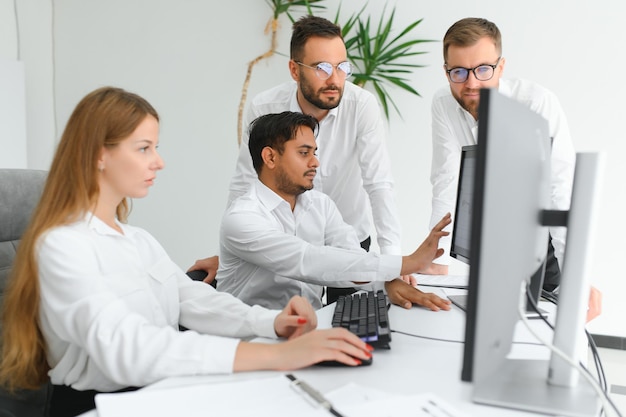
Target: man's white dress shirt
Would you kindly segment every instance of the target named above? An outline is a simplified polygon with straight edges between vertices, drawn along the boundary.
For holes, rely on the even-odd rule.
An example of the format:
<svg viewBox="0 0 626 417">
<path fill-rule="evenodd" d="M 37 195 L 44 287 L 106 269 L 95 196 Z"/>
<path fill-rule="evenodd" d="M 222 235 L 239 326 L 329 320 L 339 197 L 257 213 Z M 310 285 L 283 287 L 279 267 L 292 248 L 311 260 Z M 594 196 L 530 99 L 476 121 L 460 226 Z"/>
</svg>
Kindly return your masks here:
<svg viewBox="0 0 626 417">
<path fill-rule="evenodd" d="M 217 289 L 233 294 L 248 304 L 257 304 L 270 308 L 281 306 L 294 295 L 300 295 L 308 299 L 316 309 L 321 307 L 322 286 L 355 287 L 351 281 L 387 281 L 399 276 L 401 265 L 401 255 L 382 255 L 363 251 L 352 227 L 345 223 L 334 203 L 327 195 L 313 190 L 307 191 L 297 197 L 295 208 L 292 213 L 290 204 L 257 179 L 251 185 L 247 193 L 234 201 L 224 213 L 220 233 L 220 265 L 217 275 Z M 371 284 L 362 286 L 366 289 L 377 289 L 383 286 Z"/>
<path fill-rule="evenodd" d="M 451 93 L 448 85 L 439 90 L 432 99 L 432 135 L 433 153 L 431 170 L 432 196 L 432 214 L 430 224 L 431 228 L 448 212 L 454 213 L 460 163 L 461 147 L 477 144 L 478 122 L 466 110 L 461 107 Z M 551 209 L 569 210 L 575 163 L 575 154 L 566 117 L 556 96 L 550 91 L 535 83 L 525 80 L 507 80 L 501 79 L 499 83 L 499 92 L 526 105 L 532 110 L 544 117 L 548 122 L 550 135 L 553 139 L 551 159 L 552 178 L 551 183 Z M 564 227 L 551 227 L 550 232 L 556 256 L 562 269 L 566 230 Z M 450 235 L 441 239 L 439 245 L 445 249 L 445 254 L 434 262 L 442 264 L 449 264 Z"/>
<path fill-rule="evenodd" d="M 401 255 L 401 229 L 394 196 L 391 166 L 385 142 L 385 129 L 377 101 L 371 93 L 347 81 L 339 107 L 332 109 L 320 123 L 317 139 L 320 167 L 314 181 L 315 189 L 330 196 L 339 209 L 345 222 L 354 227 L 360 242 L 368 238 L 372 231 L 370 217 L 374 221 L 380 253 Z M 291 81 L 261 93 L 254 98 L 247 109 L 243 124 L 244 132 L 235 172 L 230 185 L 229 202 L 244 194 L 250 183 L 257 178 L 248 149 L 248 127 L 253 120 L 262 115 L 286 111 L 301 112 L 296 96 L 297 84 Z"/>
<path fill-rule="evenodd" d="M 258 306 L 250 307 L 229 294 L 217 292 L 210 285 L 192 280 L 172 262 L 158 242 L 143 229 L 121 224 L 123 235 L 89 213 L 84 221 L 52 229 L 40 238 L 37 254 L 41 295 L 40 313 L 41 327 L 46 344 L 48 361 L 51 367 L 49 373 L 52 383 L 71 386 L 79 390 L 113 391 L 130 386 L 143 386 L 171 376 L 232 372 L 236 348 L 239 342 L 235 337 L 263 336 L 276 338 L 273 321 L 278 313 Z M 178 323 L 195 331 L 178 332 Z"/>
</svg>

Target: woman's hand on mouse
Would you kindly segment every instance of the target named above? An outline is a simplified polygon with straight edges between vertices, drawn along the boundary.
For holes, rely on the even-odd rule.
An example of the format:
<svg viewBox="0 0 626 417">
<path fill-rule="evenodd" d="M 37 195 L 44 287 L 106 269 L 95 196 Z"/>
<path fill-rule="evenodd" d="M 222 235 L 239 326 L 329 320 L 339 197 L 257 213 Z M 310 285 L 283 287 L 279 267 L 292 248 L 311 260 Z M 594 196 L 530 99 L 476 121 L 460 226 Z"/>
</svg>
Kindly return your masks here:
<svg viewBox="0 0 626 417">
<path fill-rule="evenodd" d="M 295 369 L 312 365 L 324 361 L 336 361 L 351 366 L 360 365 L 362 360 L 371 359 L 374 348 L 361 340 L 358 336 L 343 328 L 333 328 L 329 329 L 317 330 L 279 345 L 276 345 L 280 351 L 279 355 L 282 365 L 280 369 Z"/>
<path fill-rule="evenodd" d="M 349 366 L 356 366 L 372 357 L 373 348 L 345 328 L 334 328 L 330 329 L 316 330 L 282 343 L 275 344 L 253 343 L 241 342 L 238 347 L 235 362 L 234 371 L 267 369 L 278 370 L 290 370 L 302 368 L 324 361 L 336 361 Z"/>
</svg>

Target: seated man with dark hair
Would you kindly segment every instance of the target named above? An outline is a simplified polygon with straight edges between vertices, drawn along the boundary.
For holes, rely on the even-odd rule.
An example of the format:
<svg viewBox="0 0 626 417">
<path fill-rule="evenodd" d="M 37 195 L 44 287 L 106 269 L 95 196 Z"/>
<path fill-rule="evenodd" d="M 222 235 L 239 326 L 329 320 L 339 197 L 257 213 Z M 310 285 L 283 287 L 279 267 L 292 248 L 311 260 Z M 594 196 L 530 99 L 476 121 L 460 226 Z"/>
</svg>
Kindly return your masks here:
<svg viewBox="0 0 626 417">
<path fill-rule="evenodd" d="M 449 310 L 449 302 L 431 293 L 424 293 L 396 277 L 418 272 L 429 266 L 434 258 L 443 254 L 438 247 L 439 237 L 447 235 L 443 230 L 450 222 L 450 214 L 444 216 L 416 251 L 407 256 L 377 254 L 364 251 L 361 247 L 354 228 L 344 222 L 335 204 L 327 195 L 313 190 L 313 181 L 319 165 L 315 135 L 319 122 L 313 117 L 297 112 L 287 112 L 268 114 L 255 119 L 251 125 L 248 146 L 258 178 L 246 194 L 233 201 L 223 216 L 220 233 L 220 264 L 217 276 L 219 290 L 228 292 L 249 303 L 268 307 L 278 305 L 293 295 L 301 295 L 310 301 L 314 307 L 321 308 L 323 286 L 350 287 L 373 289 L 384 286 L 391 301 L 406 308 L 415 303 L 434 310 Z"/>
</svg>

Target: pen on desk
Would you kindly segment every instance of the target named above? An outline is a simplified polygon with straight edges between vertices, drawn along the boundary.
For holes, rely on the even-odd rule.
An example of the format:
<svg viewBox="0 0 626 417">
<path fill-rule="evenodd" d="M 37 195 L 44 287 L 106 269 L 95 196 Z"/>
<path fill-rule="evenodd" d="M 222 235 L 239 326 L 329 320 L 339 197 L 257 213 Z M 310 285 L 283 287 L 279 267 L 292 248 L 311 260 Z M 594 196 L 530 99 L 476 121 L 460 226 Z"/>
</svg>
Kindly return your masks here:
<svg viewBox="0 0 626 417">
<path fill-rule="evenodd" d="M 327 410 L 336 417 L 343 417 L 338 411 L 334 409 L 332 405 L 321 393 L 305 382 L 298 379 L 292 374 L 286 374 L 286 376 L 292 383 L 296 387 L 300 389 L 321 406 Z"/>
<path fill-rule="evenodd" d="M 430 400 L 429 398 L 428 403 L 442 412 L 447 416 L 450 417 L 454 417 L 448 411 L 443 408 L 438 404 L 431 399 Z"/>
<path fill-rule="evenodd" d="M 421 407 L 423 412 L 428 415 L 433 415 L 429 409 L 424 406 Z"/>
</svg>

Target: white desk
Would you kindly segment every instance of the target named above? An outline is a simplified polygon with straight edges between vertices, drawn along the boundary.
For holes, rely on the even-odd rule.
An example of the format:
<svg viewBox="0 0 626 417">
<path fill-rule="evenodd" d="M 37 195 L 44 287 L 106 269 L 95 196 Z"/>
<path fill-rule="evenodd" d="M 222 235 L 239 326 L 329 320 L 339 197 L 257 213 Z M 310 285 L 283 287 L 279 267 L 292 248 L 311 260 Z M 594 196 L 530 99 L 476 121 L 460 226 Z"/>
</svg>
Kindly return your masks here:
<svg viewBox="0 0 626 417">
<path fill-rule="evenodd" d="M 417 307 L 407 310 L 393 305 L 388 312 L 392 330 L 400 331 L 436 339 L 450 340 L 451 342 L 414 337 L 398 333 L 392 333 L 391 349 L 375 351 L 372 365 L 357 368 L 343 367 L 312 367 L 292 372 L 300 379 L 304 380 L 324 394 L 352 382 L 389 392 L 408 394 L 431 392 L 471 416 L 492 417 L 517 417 L 535 415 L 531 413 L 474 404 L 471 399 L 472 386 L 468 383 L 462 382 L 460 378 L 462 363 L 465 317 L 465 313 L 454 306 L 450 311 L 434 312 Z M 144 389 L 159 388 L 238 379 L 243 379 L 276 374 L 280 372 L 254 372 L 225 376 L 212 376 L 173 378 L 156 383 Z M 329 328 L 334 306 L 328 306 L 318 311 L 319 328 Z M 522 345 L 523 354 L 546 358 L 547 351 L 546 347 Z M 516 340 L 522 339 L 534 343 L 523 331 L 517 331 Z M 83 413 L 80 417 L 97 417 L 97 411 Z M 443 294 L 443 290 L 429 287 L 425 290 Z M 445 293 L 449 294 L 461 291 L 445 289 Z M 543 323 L 536 321 L 537 328 L 546 327 Z"/>
<path fill-rule="evenodd" d="M 355 369 L 334 368 L 330 369 L 309 368 L 293 372 L 296 376 L 305 380 L 323 392 L 329 391 L 356 380 L 361 384 L 388 391 L 406 393 L 432 392 L 469 415 L 490 417 L 519 416 L 528 416 L 534 414 L 475 404 L 471 401 L 471 384 L 460 381 L 463 356 L 463 344 L 465 328 L 465 312 L 453 306 L 450 311 L 435 312 L 415 307 L 409 310 L 393 305 L 389 311 L 389 318 L 392 330 L 438 339 L 452 340 L 448 342 L 414 337 L 397 333 L 392 333 L 391 349 L 375 351 L 372 366 Z M 547 357 L 548 350 L 544 347 L 524 345 L 519 352 L 538 357 Z M 332 309 L 328 309 L 328 318 L 324 317 L 327 311 L 322 311 L 318 314 L 321 323 L 330 321 Z M 533 341 L 521 329 L 516 336 L 516 340 Z M 440 290 L 429 288 L 425 290 L 438 293 Z M 445 290 L 449 294 L 460 290 Z M 542 323 L 536 322 L 537 327 L 541 327 Z"/>
</svg>

